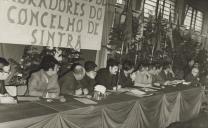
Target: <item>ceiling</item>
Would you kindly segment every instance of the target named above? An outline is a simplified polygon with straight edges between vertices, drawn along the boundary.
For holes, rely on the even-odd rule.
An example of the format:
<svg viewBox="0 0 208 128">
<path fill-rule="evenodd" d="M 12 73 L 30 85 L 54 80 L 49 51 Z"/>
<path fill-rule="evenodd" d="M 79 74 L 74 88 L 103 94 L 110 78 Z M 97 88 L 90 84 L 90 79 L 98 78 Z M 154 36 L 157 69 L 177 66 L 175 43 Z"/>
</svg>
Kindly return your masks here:
<svg viewBox="0 0 208 128">
<path fill-rule="evenodd" d="M 205 12 L 206 14 L 208 11 L 208 0 L 187 0 L 187 2 L 193 6 L 193 7 Z"/>
</svg>

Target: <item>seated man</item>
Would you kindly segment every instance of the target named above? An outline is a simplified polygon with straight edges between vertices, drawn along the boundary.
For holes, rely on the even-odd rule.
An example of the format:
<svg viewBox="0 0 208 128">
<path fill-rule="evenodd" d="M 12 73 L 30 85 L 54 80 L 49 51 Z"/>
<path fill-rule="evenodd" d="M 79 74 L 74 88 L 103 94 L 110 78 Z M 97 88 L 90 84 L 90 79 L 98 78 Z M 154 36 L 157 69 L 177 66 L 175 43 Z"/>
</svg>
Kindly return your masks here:
<svg viewBox="0 0 208 128">
<path fill-rule="evenodd" d="M 134 70 L 133 65 L 130 61 L 124 61 L 122 66 L 122 70 L 120 71 L 119 78 L 119 85 L 120 85 L 124 88 L 125 87 L 129 87 L 133 86 L 133 82 L 131 78 L 130 79 L 130 75 L 133 71 Z"/>
<path fill-rule="evenodd" d="M 162 70 L 163 66 L 162 68 L 162 65 L 158 64 L 154 67 L 156 67 L 156 69 L 154 73 L 152 75 L 152 82 L 154 86 L 159 86 L 164 83 L 163 82 L 163 81 L 160 75 L 159 75 Z"/>
<path fill-rule="evenodd" d="M 59 96 L 60 92 L 60 88 L 58 82 L 58 77 L 57 73 L 59 69 L 59 63 L 54 57 L 50 55 L 46 55 L 42 60 L 40 64 L 40 70 L 31 74 L 31 76 L 28 81 L 28 92 L 30 96 L 37 96 L 51 98 L 55 98 Z"/>
<path fill-rule="evenodd" d="M 82 90 L 82 87 L 80 81 L 81 80 L 84 78 L 85 74 L 85 69 L 82 67 L 83 66 L 77 63 L 76 63 L 71 66 L 71 71 L 70 71 L 64 75 L 59 79 L 59 83 L 61 87 L 61 94 L 68 95 L 82 95 L 84 92 L 84 94 L 89 93 L 84 91 L 86 90 Z"/>
<path fill-rule="evenodd" d="M 136 75 L 134 86 L 143 87 L 150 87 L 152 83 L 152 76 L 149 74 L 148 69 L 148 64 L 147 63 L 143 63 L 139 68 L 141 68 L 137 71 L 136 72 L 135 76 Z"/>
<path fill-rule="evenodd" d="M 185 78 L 186 83 L 187 82 L 191 82 L 192 85 L 198 85 L 199 83 L 199 76 L 198 78 L 199 74 L 199 69 L 198 68 L 194 68 L 191 70 L 191 74 L 190 72 Z"/>
<path fill-rule="evenodd" d="M 163 65 L 163 68 L 161 72 L 160 71 L 159 75 L 161 79 L 161 80 L 157 82 L 161 83 L 162 85 L 166 85 L 169 84 L 170 81 L 174 80 L 175 75 L 170 64 L 166 63 Z"/>
<path fill-rule="evenodd" d="M 2 94 L 6 93 L 5 84 L 5 80 L 7 80 L 11 73 L 10 70 L 10 66 L 8 61 L 4 58 L 0 57 L 0 93 Z"/>
<path fill-rule="evenodd" d="M 86 63 L 85 61 L 84 67 L 86 71 L 86 73 L 84 77 L 81 81 L 81 84 L 83 89 L 87 89 L 86 91 L 88 90 L 90 95 L 91 94 L 92 94 L 94 89 L 95 83 L 96 85 L 95 78 L 97 73 L 96 70 L 97 65 L 92 61 L 87 61 Z"/>
<path fill-rule="evenodd" d="M 116 61 L 112 59 L 110 59 L 109 61 L 108 59 L 107 67 L 99 70 L 97 73 L 97 75 L 95 79 L 96 80 L 96 84 L 98 85 L 102 85 L 106 87 L 106 89 L 107 89 L 111 90 L 116 88 L 117 84 L 117 80 L 118 64 L 120 64 Z"/>
<path fill-rule="evenodd" d="M 192 57 L 191 59 L 189 59 L 185 67 L 184 68 L 184 78 L 190 73 L 194 65 L 195 61 Z"/>
</svg>

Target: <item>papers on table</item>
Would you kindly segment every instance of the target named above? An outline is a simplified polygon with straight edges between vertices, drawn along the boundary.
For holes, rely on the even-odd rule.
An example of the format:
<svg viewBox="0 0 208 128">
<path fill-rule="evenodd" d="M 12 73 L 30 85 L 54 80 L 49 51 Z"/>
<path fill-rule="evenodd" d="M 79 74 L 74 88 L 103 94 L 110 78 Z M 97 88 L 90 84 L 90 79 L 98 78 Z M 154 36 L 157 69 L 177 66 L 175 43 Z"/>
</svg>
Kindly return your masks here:
<svg viewBox="0 0 208 128">
<path fill-rule="evenodd" d="M 86 98 L 73 98 L 76 100 L 82 103 L 87 104 L 96 104 L 98 103 L 94 101 Z"/>
<path fill-rule="evenodd" d="M 137 89 L 131 89 L 130 92 L 137 95 L 142 95 L 146 94 L 146 93 Z"/>
<path fill-rule="evenodd" d="M 3 104 L 16 104 L 17 102 L 13 97 L 7 96 L 1 96 L 0 99 L 0 103 Z"/>
<path fill-rule="evenodd" d="M 142 97 L 154 95 L 151 93 L 152 94 L 147 94 L 141 91 L 142 92 L 137 91 L 133 90 L 135 91 L 126 92 L 125 94 L 134 96 L 138 97 Z"/>
<path fill-rule="evenodd" d="M 154 94 L 153 93 L 145 92 L 145 89 L 143 88 L 137 89 L 139 88 L 130 88 L 128 92 L 124 93 L 128 95 L 132 95 L 138 97 L 150 96 Z M 152 92 L 152 91 L 151 90 L 151 92 Z"/>
<path fill-rule="evenodd" d="M 183 85 L 188 85 L 192 83 L 190 82 L 185 82 L 184 80 Z"/>
<path fill-rule="evenodd" d="M 39 101 L 41 99 L 39 97 L 27 96 L 18 96 L 17 99 L 19 101 Z"/>
</svg>

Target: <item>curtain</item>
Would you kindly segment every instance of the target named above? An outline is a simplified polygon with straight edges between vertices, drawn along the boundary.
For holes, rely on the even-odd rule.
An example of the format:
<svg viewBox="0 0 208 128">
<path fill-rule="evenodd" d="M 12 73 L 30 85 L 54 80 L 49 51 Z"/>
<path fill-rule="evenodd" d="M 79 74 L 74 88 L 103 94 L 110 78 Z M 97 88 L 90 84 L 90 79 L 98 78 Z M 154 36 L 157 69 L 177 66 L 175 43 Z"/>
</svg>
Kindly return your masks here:
<svg viewBox="0 0 208 128">
<path fill-rule="evenodd" d="M 10 122 L 0 123 L 0 128 L 24 128 L 22 127 L 31 128 L 166 128 L 170 124 L 174 122 L 181 121 L 185 121 L 195 117 L 199 112 L 203 96 L 203 91 L 199 88 L 195 88 L 182 91 L 167 93 L 162 94 L 148 97 L 140 98 L 133 98 L 124 100 L 125 96 L 117 96 L 123 99 L 116 103 L 115 104 L 113 98 L 108 100 L 108 101 L 112 100 L 111 103 L 107 104 L 104 101 L 101 105 L 95 106 L 89 106 L 81 108 L 71 110 L 61 111 L 47 116 L 43 116 L 26 119 Z M 67 103 L 64 103 L 62 107 L 55 105 L 54 108 L 60 108 L 67 107 Z M 48 107 L 53 108 L 53 103 Z M 45 106 L 47 106 L 45 102 Z"/>
</svg>

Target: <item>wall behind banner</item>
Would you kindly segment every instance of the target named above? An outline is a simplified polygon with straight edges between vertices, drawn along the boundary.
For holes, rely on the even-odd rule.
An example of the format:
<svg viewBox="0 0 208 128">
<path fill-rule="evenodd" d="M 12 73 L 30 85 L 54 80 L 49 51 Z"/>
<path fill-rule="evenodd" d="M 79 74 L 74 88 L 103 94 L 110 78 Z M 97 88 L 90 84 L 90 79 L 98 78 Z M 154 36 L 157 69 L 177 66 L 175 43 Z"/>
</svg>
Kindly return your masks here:
<svg viewBox="0 0 208 128">
<path fill-rule="evenodd" d="M 18 62 L 20 62 L 21 57 L 22 58 L 25 46 L 25 45 L 9 44 L 0 43 L 0 57 L 3 57 L 7 59 L 11 58 Z M 80 63 L 84 65 L 84 62 L 89 60 L 91 61 L 95 61 L 96 57 L 96 52 L 98 51 L 94 50 L 83 50 L 85 49 L 81 50 L 81 58 L 85 59 L 84 60 L 80 62 Z M 39 48 L 42 49 L 41 45 Z"/>
<path fill-rule="evenodd" d="M 17 61 L 18 63 L 22 57 L 24 51 L 24 47 L 26 46 L 23 45 L 9 44 L 0 43 L 0 57 L 3 57 L 7 59 L 11 58 Z"/>
</svg>

